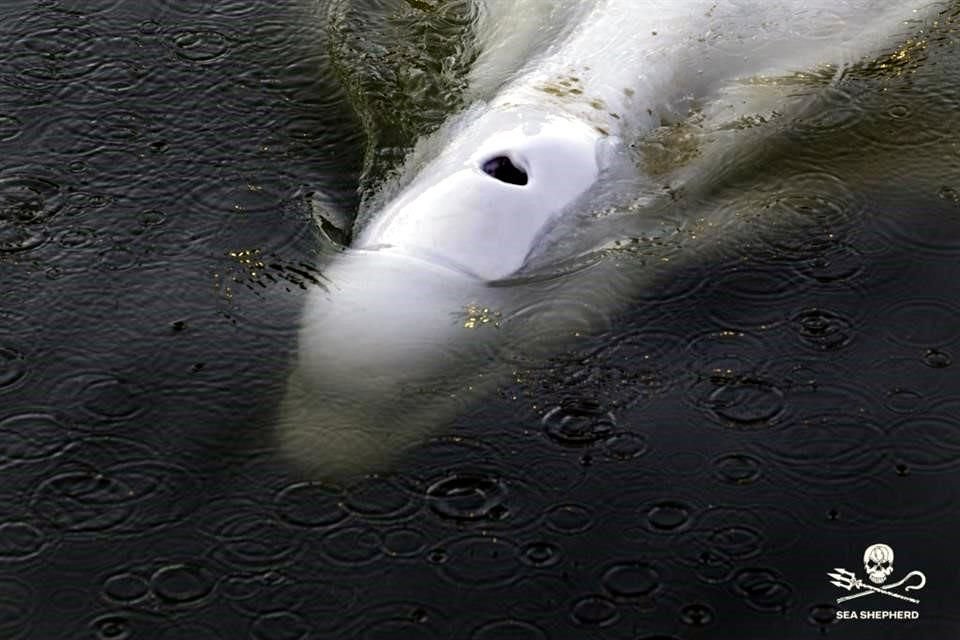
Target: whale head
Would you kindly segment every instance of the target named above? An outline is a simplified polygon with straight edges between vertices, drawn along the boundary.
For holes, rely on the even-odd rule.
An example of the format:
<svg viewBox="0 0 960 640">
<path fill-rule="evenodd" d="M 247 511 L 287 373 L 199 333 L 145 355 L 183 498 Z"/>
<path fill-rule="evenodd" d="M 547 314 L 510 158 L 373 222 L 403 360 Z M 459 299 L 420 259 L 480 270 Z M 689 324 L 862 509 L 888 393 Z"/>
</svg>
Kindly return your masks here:
<svg viewBox="0 0 960 640">
<path fill-rule="evenodd" d="M 529 298 L 496 281 L 516 275 L 549 228 L 578 209 L 603 174 L 609 137 L 580 120 L 556 112 L 520 107 L 478 110 L 479 117 L 466 119 L 406 185 L 362 226 L 352 247 L 339 254 L 323 270 L 327 285 L 308 294 L 298 345 L 298 356 L 281 409 L 280 435 L 283 449 L 313 471 L 338 476 L 377 468 L 456 412 L 472 394 L 496 381 L 496 350 L 514 339 L 514 317 L 522 317 Z"/>
<path fill-rule="evenodd" d="M 463 125 L 455 139 L 427 164 L 414 180 L 361 231 L 354 246 L 361 249 L 384 248 L 455 269 L 489 282 L 516 274 L 547 229 L 576 204 L 599 179 L 608 142 L 603 134 L 580 119 L 528 107 L 496 108 Z"/>
</svg>

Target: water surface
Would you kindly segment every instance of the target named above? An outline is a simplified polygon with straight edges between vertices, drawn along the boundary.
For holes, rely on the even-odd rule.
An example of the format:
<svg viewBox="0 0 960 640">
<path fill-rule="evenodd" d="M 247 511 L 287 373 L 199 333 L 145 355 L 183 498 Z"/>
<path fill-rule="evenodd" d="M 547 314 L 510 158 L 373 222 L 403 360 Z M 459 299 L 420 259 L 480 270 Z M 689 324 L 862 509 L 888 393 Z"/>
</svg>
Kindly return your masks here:
<svg viewBox="0 0 960 640">
<path fill-rule="evenodd" d="M 960 304 L 960 73 L 956 16 L 944 15 L 940 30 L 820 91 L 811 110 L 771 128 L 751 154 L 718 167 L 708 188 L 678 199 L 678 211 L 708 213 L 746 235 L 659 270 L 658 286 L 634 291 L 602 335 L 584 337 L 566 353 L 519 363 L 513 380 L 400 461 L 392 472 L 338 485 L 304 476 L 278 456 L 269 433 L 290 364 L 304 291 L 323 281 L 317 257 L 343 236 L 317 233 L 313 202 L 333 220 L 349 220 L 416 140 L 458 107 L 463 71 L 471 56 L 469 4 L 384 1 L 328 4 L 297 1 L 11 1 L 0 11 L 0 373 L 0 636 L 7 638 L 405 638 L 878 638 L 945 639 L 960 630 L 959 585 L 948 542 L 958 534 Z M 862 550 L 877 541 L 896 549 L 896 578 L 916 569 L 927 574 L 916 621 L 834 621 L 836 609 L 901 608 L 879 594 L 839 608 L 825 572 L 841 566 L 862 575 Z M 613 257 L 638 269 L 665 256 L 625 232 Z M 709 232 L 688 215 L 684 233 Z"/>
</svg>

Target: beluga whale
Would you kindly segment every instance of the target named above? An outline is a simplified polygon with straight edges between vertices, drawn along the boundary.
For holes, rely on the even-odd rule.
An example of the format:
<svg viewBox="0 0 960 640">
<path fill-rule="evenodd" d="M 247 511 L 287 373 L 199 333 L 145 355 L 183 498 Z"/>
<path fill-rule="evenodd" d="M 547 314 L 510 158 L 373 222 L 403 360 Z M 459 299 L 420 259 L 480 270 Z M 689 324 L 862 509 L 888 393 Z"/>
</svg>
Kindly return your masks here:
<svg viewBox="0 0 960 640">
<path fill-rule="evenodd" d="M 811 104 L 806 98 L 857 65 L 891 53 L 926 27 L 945 6 L 929 0 L 478 0 L 471 29 L 477 50 L 464 80 L 463 107 L 414 146 L 396 175 L 386 181 L 357 217 L 351 244 L 320 266 L 325 282 L 309 291 L 302 314 L 295 359 L 277 417 L 278 447 L 298 464 L 317 475 L 339 477 L 378 471 L 476 402 L 524 362 L 553 353 L 578 336 L 602 330 L 633 288 L 658 285 L 654 279 L 624 271 L 605 251 L 611 234 L 636 226 L 642 235 L 668 234 L 678 229 L 671 202 L 677 188 L 694 190 L 718 178 L 720 167 L 763 137 L 763 133 L 725 125 L 756 114 L 783 119 Z M 702 215 L 697 242 L 724 241 L 721 230 L 711 237 L 708 211 Z M 666 135 L 695 120 L 698 131 L 717 134 L 675 138 Z M 815 79 L 804 89 L 777 80 L 798 74 Z M 669 149 L 664 156 L 642 152 L 654 142 Z"/>
</svg>

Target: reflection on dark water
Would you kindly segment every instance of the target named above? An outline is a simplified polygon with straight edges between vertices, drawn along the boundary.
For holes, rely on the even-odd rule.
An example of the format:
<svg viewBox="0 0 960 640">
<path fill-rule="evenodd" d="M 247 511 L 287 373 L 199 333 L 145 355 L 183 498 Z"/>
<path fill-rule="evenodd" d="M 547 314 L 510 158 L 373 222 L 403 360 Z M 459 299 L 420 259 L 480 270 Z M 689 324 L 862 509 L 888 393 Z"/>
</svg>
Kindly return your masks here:
<svg viewBox="0 0 960 640">
<path fill-rule="evenodd" d="M 294 344 L 302 290 L 323 282 L 314 265 L 320 243 L 309 216 L 310 191 L 322 190 L 324 206 L 349 218 L 361 179 L 386 171 L 420 130 L 454 104 L 432 104 L 417 122 L 395 121 L 369 151 L 358 115 L 380 103 L 357 104 L 366 77 L 337 78 L 345 49 L 332 46 L 323 27 L 326 7 L 298 1 L 12 1 L 0 8 L 0 248 L 0 638 L 256 638 L 473 638 L 477 640 L 571 638 L 948 638 L 960 629 L 958 572 L 947 542 L 958 535 L 960 287 L 960 100 L 956 29 L 946 25 L 912 65 L 864 70 L 827 92 L 819 109 L 769 139 L 760 163 L 733 170 L 710 204 L 759 229 L 756 237 L 671 270 L 660 288 L 641 292 L 608 333 L 518 372 L 516 380 L 401 461 L 393 473 L 340 485 L 300 477 L 273 453 L 268 432 Z M 836 621 L 836 609 L 905 608 L 895 599 L 873 594 L 860 607 L 838 606 L 826 573 L 838 566 L 860 572 L 863 549 L 880 540 L 896 549 L 896 577 L 923 570 L 918 620 Z M 343 16 L 346 31 L 399 11 L 398 30 L 415 30 L 429 3 L 370 2 Z M 463 3 L 449 3 L 445 27 L 457 34 Z M 455 47 L 452 35 L 428 46 Z"/>
</svg>

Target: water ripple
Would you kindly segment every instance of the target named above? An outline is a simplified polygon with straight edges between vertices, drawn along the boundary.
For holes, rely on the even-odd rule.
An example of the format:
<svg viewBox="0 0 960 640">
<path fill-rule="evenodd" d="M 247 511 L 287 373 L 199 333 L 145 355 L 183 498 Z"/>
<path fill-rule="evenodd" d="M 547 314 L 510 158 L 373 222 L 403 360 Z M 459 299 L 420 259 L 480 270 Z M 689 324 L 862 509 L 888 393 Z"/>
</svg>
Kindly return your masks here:
<svg viewBox="0 0 960 640">
<path fill-rule="evenodd" d="M 518 620 L 495 620 L 482 625 L 471 632 L 470 640 L 547 640 L 547 633 L 535 624 Z"/>
<path fill-rule="evenodd" d="M 458 521 L 499 520 L 509 516 L 509 487 L 498 477 L 491 474 L 476 474 L 454 473 L 439 479 L 429 485 L 426 491 L 429 509 L 443 518 Z"/>
<path fill-rule="evenodd" d="M 502 588 L 516 581 L 522 575 L 519 548 L 509 539 L 497 537 L 471 536 L 452 541 L 445 546 L 447 559 L 439 566 L 439 574 L 451 583 L 462 587 L 488 589 L 493 588 Z"/>
<path fill-rule="evenodd" d="M 229 39 L 226 35 L 213 29 L 191 29 L 172 34 L 171 41 L 174 46 L 174 52 L 177 57 L 185 61 L 195 63 L 212 63 L 228 55 L 231 48 Z"/>
</svg>

